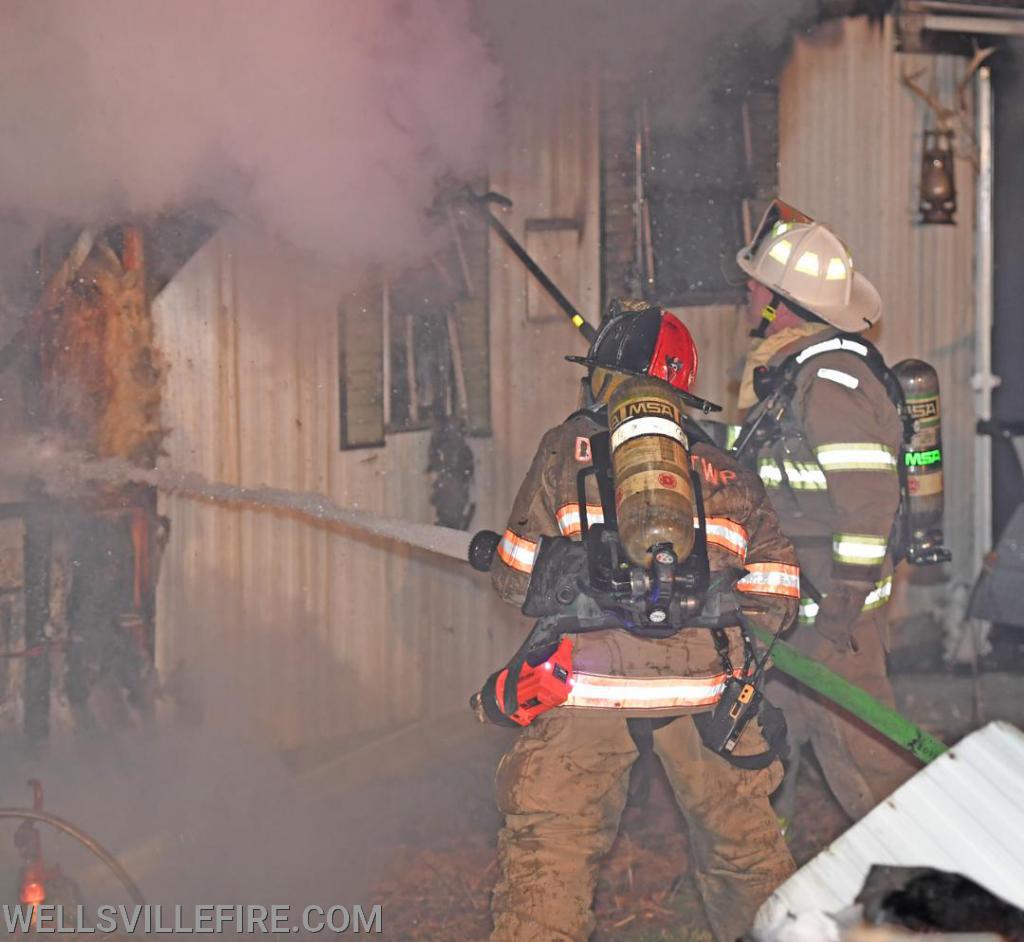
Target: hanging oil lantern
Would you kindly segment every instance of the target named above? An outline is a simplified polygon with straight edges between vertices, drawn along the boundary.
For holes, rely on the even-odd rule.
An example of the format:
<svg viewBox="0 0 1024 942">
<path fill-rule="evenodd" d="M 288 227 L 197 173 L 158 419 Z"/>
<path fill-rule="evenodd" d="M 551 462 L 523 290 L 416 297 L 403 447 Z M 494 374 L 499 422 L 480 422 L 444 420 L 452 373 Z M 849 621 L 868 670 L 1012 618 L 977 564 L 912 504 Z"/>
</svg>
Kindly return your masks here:
<svg viewBox="0 0 1024 942">
<path fill-rule="evenodd" d="M 954 131 L 950 129 L 931 129 L 924 132 L 920 186 L 920 222 L 924 224 L 955 224 L 956 194 L 953 157 L 953 147 Z"/>
</svg>

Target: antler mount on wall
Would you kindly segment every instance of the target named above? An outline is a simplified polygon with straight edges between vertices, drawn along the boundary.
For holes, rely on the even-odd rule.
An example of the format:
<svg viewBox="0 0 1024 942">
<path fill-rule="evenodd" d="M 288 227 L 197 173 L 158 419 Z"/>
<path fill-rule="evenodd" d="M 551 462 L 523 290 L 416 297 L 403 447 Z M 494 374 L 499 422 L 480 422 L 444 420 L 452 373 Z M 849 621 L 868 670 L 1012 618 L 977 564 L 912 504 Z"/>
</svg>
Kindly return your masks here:
<svg viewBox="0 0 1024 942">
<path fill-rule="evenodd" d="M 951 106 L 942 102 L 937 92 L 927 90 L 918 82 L 927 69 L 910 74 L 904 69 L 901 75 L 902 83 L 928 105 L 934 117 L 933 125 L 924 130 L 919 191 L 920 222 L 926 224 L 954 224 L 956 209 L 956 191 L 954 167 L 954 157 L 957 153 L 957 144 L 961 145 L 961 156 L 965 156 L 977 169 L 978 161 L 978 146 L 969 119 L 970 111 L 965 96 L 971 80 L 979 68 L 995 51 L 994 47 L 979 49 L 975 46 L 975 52 L 963 76 L 959 82 Z"/>
</svg>

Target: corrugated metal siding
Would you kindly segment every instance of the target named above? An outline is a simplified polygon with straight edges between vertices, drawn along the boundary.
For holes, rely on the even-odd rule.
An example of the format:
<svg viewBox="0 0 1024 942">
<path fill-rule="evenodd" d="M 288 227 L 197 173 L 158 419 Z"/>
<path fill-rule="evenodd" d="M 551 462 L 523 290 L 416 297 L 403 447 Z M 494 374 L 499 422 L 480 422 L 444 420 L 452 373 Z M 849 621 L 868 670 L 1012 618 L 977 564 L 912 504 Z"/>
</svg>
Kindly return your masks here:
<svg viewBox="0 0 1024 942">
<path fill-rule="evenodd" d="M 947 56 L 896 55 L 891 18 L 878 27 L 861 18 L 833 23 L 797 40 L 780 80 L 780 196 L 835 227 L 850 245 L 856 264 L 877 286 L 886 305 L 878 342 L 890 363 L 911 356 L 931 361 L 939 371 L 943 392 L 943 422 L 946 495 L 946 537 L 954 553 L 953 571 L 961 578 L 970 578 L 974 418 L 969 380 L 973 370 L 973 169 L 966 159 L 956 161 L 959 207 L 956 226 L 915 225 L 922 133 L 932 118 L 925 107 L 900 81 L 900 70 L 928 69 L 919 82 L 932 82 L 943 100 L 951 103 L 955 86 L 965 67 L 965 60 Z"/>
<path fill-rule="evenodd" d="M 872 864 L 935 868 L 964 875 L 1010 902 L 1024 908 L 1024 849 L 1019 838 L 1024 831 L 1024 811 L 1018 798 L 1024 785 L 1024 733 L 1007 723 L 995 722 L 968 736 L 954 748 L 926 767 L 778 888 L 759 913 L 758 925 L 766 927 L 779 923 L 787 913 L 797 914 L 814 911 L 837 912 L 852 905 Z"/>
<path fill-rule="evenodd" d="M 294 747 L 384 732 L 459 708 L 481 681 L 515 650 L 526 628 L 524 618 L 495 599 L 486 578 L 459 564 L 358 535 L 315 527 L 282 514 L 226 508 L 175 497 L 162 500 L 173 526 L 160 577 L 158 605 L 158 668 L 171 690 L 201 686 L 207 709 L 251 715 L 274 745 Z M 153 304 L 161 345 L 170 364 L 164 402 L 169 466 L 226 482 L 324 492 L 339 503 L 417 522 L 432 522 L 426 466 L 427 432 L 389 436 L 384 448 L 339 451 L 337 312 L 342 282 L 309 261 L 237 230 L 219 233 L 181 270 Z M 579 371 L 561 358 L 586 347 L 565 321 L 535 322 L 525 316 L 526 272 L 502 244 L 491 239 L 491 340 L 493 437 L 472 442 L 477 458 L 474 527 L 503 528 L 509 506 L 544 431 L 576 407 Z M 582 80 L 558 94 L 551 88 L 508 105 L 506 161 L 490 183 L 516 202 L 504 220 L 521 239 L 527 217 L 574 217 L 581 221 L 578 305 L 596 323 L 599 292 L 596 110 L 592 83 Z"/>
<path fill-rule="evenodd" d="M 589 79 L 547 81 L 538 77 L 533 88 L 526 79 L 508 105 L 502 122 L 506 132 L 505 160 L 492 170 L 491 187 L 513 199 L 514 207 L 500 218 L 520 240 L 524 239 L 527 218 L 560 217 L 580 220 L 579 284 L 562 287 L 575 305 L 595 326 L 600 321 L 600 235 L 597 83 Z M 503 244 L 491 237 L 491 360 L 495 458 L 493 488 L 504 516 L 532 458 L 543 431 L 559 422 L 577 406 L 581 369 L 564 362 L 563 355 L 585 353 L 587 344 L 563 319 L 541 322 L 528 319 L 526 306 L 528 273 Z"/>
<path fill-rule="evenodd" d="M 383 730 L 442 713 L 463 700 L 512 643 L 490 627 L 505 618 L 483 579 L 464 567 L 358 535 L 313 526 L 279 513 L 221 507 L 175 497 L 162 503 L 173 524 L 160 579 L 158 607 L 158 664 L 166 680 L 180 663 L 184 676 L 202 687 L 208 709 L 248 712 L 276 745 L 293 746 Z M 386 448 L 341 452 L 338 443 L 337 281 L 305 260 L 234 231 L 219 234 L 183 269 L 153 304 L 162 347 L 171 365 L 165 397 L 169 465 L 229 483 L 323 491 L 338 502 L 418 522 L 431 522 L 425 466 L 426 432 L 393 436 Z M 481 522 L 493 517 L 486 493 L 477 495 Z M 485 480 L 490 449 L 480 448 Z"/>
</svg>

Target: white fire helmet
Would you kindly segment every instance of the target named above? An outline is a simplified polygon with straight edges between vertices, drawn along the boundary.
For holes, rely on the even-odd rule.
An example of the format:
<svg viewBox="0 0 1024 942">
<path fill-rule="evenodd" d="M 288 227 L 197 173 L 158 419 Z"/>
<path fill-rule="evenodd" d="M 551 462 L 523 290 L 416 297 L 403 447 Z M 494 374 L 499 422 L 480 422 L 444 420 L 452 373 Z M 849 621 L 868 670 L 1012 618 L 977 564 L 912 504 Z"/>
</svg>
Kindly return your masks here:
<svg viewBox="0 0 1024 942">
<path fill-rule="evenodd" d="M 831 229 L 776 199 L 765 214 L 752 242 L 737 254 L 737 263 L 746 274 L 780 296 L 811 312 L 833 326 L 847 332 L 862 332 L 877 321 L 881 312 L 881 299 L 875 287 L 862 275 L 855 271 L 849 249 Z"/>
</svg>

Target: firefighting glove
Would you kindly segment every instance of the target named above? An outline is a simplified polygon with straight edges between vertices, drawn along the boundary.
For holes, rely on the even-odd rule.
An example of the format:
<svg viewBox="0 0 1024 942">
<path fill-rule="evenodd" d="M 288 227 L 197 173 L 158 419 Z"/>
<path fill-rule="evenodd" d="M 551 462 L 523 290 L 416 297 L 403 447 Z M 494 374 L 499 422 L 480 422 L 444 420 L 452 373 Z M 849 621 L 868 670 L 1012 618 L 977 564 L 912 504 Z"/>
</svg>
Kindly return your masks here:
<svg viewBox="0 0 1024 942">
<path fill-rule="evenodd" d="M 860 616 L 870 585 L 834 580 L 829 592 L 821 600 L 815 620 L 815 631 L 840 649 L 849 649 L 855 646 L 853 635 L 855 624 Z"/>
</svg>

